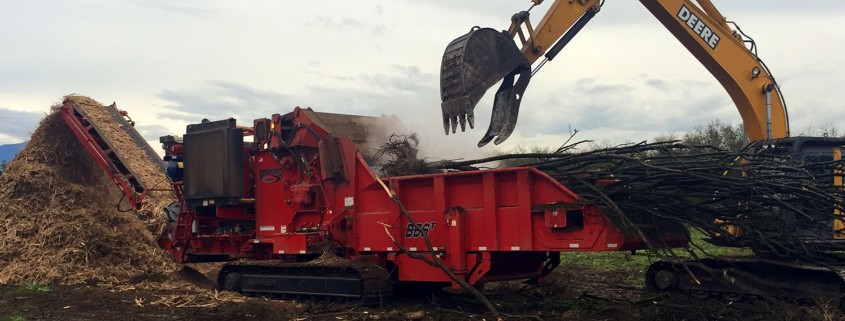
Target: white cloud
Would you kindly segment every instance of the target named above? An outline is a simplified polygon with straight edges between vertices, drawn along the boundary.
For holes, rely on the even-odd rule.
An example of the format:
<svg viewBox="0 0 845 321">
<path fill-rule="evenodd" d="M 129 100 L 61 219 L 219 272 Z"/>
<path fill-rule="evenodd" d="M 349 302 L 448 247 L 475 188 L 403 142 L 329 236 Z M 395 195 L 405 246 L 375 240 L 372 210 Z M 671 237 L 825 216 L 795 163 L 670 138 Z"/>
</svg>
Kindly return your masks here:
<svg viewBox="0 0 845 321">
<path fill-rule="evenodd" d="M 88 95 L 105 102 L 117 101 L 143 127 L 148 139 L 163 132 L 182 133 L 186 122 L 207 118 L 239 117 L 247 124 L 251 119 L 290 111 L 297 105 L 323 111 L 371 115 L 395 114 L 444 155 L 471 150 L 487 127 L 492 101 L 488 96 L 478 105 L 476 130 L 448 137 L 442 136 L 438 80 L 440 59 L 446 44 L 475 25 L 505 29 L 512 13 L 527 8 L 528 2 L 467 0 L 344 2 L 298 2 L 295 8 L 286 2 L 185 1 L 180 2 L 124 0 L 65 3 L 20 2 L 0 5 L 5 17 L 0 23 L 0 34 L 7 49 L 0 57 L 0 106 L 42 113 L 68 92 Z M 528 144 L 554 146 L 566 139 L 570 128 L 578 128 L 579 138 L 613 142 L 640 141 L 661 133 L 686 131 L 716 118 L 729 123 L 739 122 L 739 115 L 719 83 L 636 1 L 609 1 L 604 9 L 560 55 L 537 75 L 526 92 L 517 129 L 504 147 Z M 783 1 L 724 1 L 717 3 L 723 14 L 736 21 L 756 40 L 761 55 L 778 78 L 790 107 L 794 129 L 845 118 L 841 102 L 845 93 L 838 88 L 845 78 L 845 40 L 838 26 L 845 16 L 845 3 L 834 1 L 799 6 Z M 0 143 L 16 142 L 20 136 L 0 137 Z M 544 5 L 531 12 L 538 23 Z"/>
<path fill-rule="evenodd" d="M 4 124 L 0 128 L 0 139 L 17 142 L 26 141 L 40 120 L 45 114 L 41 112 L 22 111 L 0 108 L 0 123 Z"/>
</svg>

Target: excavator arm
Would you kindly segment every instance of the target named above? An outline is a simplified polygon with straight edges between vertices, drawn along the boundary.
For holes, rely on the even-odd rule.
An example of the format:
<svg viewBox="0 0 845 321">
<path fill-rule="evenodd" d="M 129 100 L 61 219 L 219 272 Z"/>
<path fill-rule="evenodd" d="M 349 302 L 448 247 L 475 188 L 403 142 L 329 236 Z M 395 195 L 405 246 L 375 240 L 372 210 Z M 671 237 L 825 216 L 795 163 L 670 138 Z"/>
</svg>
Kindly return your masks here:
<svg viewBox="0 0 845 321">
<path fill-rule="evenodd" d="M 441 94 L 444 129 L 454 133 L 459 123 L 463 132 L 466 123 L 474 128 L 474 108 L 486 90 L 502 79 L 502 84 L 496 92 L 490 126 L 478 145 L 483 146 L 493 140 L 496 145 L 506 140 L 515 128 L 521 99 L 532 74 L 548 61 L 552 60 L 599 11 L 603 3 L 598 0 L 555 0 L 535 28 L 530 22 L 530 9 L 513 15 L 509 29 L 499 32 L 489 28 L 473 28 L 469 33 L 454 40 L 447 47 L 441 66 Z M 749 139 L 753 141 L 787 137 L 789 133 L 787 112 L 777 84 L 766 67 L 756 54 L 753 40 L 734 30 L 709 0 L 640 0 L 642 4 L 686 47 L 725 88 L 740 113 Z M 532 71 L 531 67 L 539 58 L 544 58 Z M 533 0 L 535 6 L 541 4 L 543 0 Z M 520 50 L 515 42 L 516 37 L 522 45 Z"/>
<path fill-rule="evenodd" d="M 789 133 L 788 118 L 786 108 L 778 86 L 768 69 L 753 50 L 746 46 L 746 41 L 752 44 L 751 48 L 755 48 L 752 40 L 744 40 L 742 34 L 730 28 L 727 21 L 712 4 L 709 0 L 698 0 L 700 8 L 687 0 L 640 0 L 642 4 L 677 38 L 722 85 L 728 93 L 739 111 L 749 140 L 754 141 L 788 137 Z"/>
</svg>

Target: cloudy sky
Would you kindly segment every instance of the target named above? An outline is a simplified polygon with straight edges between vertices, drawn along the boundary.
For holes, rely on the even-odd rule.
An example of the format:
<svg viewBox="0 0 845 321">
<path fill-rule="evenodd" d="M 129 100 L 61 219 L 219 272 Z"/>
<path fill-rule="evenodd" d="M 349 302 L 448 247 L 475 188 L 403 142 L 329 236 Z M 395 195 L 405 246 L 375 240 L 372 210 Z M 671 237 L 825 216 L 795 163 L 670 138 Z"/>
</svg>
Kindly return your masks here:
<svg viewBox="0 0 845 321">
<path fill-rule="evenodd" d="M 137 121 L 137 128 L 152 142 L 160 135 L 183 133 L 186 124 L 205 118 L 216 119 L 235 117 L 249 124 L 252 119 L 291 111 L 296 105 L 320 111 L 369 115 L 394 114 L 445 157 L 455 157 L 472 150 L 486 129 L 492 104 L 488 97 L 476 110 L 478 129 L 455 136 L 443 137 L 440 117 L 439 68 L 442 53 L 447 43 L 476 25 L 505 29 L 512 14 L 528 7 L 528 0 L 336 1 L 210 1 L 124 0 L 26 1 L 0 0 L 0 37 L 5 45 L 0 60 L 0 144 L 24 141 L 40 118 L 67 93 L 86 95 L 107 104 L 114 101 Z M 709 73 L 636 1 L 609 0 L 602 11 L 554 62 L 548 63 L 532 81 L 523 101 L 519 123 L 514 134 L 500 149 L 523 145 L 559 145 L 577 128 L 578 138 L 617 143 L 649 139 L 661 133 L 681 133 L 715 119 L 737 124 L 740 119 L 727 94 Z M 713 0 L 722 12 L 756 40 L 760 54 L 780 83 L 789 107 L 793 131 L 845 120 L 845 36 L 840 27 L 845 18 L 845 2 L 768 0 L 746 1 Z M 536 24 L 549 1 L 534 11 Z"/>
</svg>

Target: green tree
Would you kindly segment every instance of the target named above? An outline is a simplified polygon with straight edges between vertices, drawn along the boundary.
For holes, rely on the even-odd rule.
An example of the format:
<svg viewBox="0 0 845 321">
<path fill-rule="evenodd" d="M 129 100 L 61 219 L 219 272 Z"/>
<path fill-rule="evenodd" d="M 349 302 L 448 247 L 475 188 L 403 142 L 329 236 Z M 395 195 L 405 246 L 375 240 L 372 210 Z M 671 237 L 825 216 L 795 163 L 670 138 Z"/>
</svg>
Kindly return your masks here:
<svg viewBox="0 0 845 321">
<path fill-rule="evenodd" d="M 657 136 L 652 139 L 653 142 L 663 142 L 680 141 L 681 139 L 674 133 L 670 133 L 668 134 L 662 134 Z"/>
<path fill-rule="evenodd" d="M 730 124 L 726 124 L 717 119 L 709 122 L 703 126 L 698 126 L 678 139 L 678 135 L 672 134 L 665 134 L 656 137 L 652 140 L 658 142 L 665 141 L 678 140 L 690 145 L 711 145 L 725 150 L 734 151 L 738 151 L 748 144 L 747 138 L 742 123 Z M 811 125 L 792 132 L 793 136 L 814 136 L 837 137 L 844 137 L 842 131 L 837 128 L 835 124 L 829 122 L 822 125 Z"/>
<path fill-rule="evenodd" d="M 3 161 L 0 161 L 0 173 L 4 172 L 6 167 L 8 164 L 9 163 L 5 160 L 1 160 Z"/>
<path fill-rule="evenodd" d="M 497 151 L 496 155 L 533 154 L 533 153 L 546 154 L 550 154 L 555 152 L 554 148 L 542 146 L 538 146 L 533 146 L 526 147 L 522 146 L 519 146 L 513 149 L 505 151 Z M 499 161 L 501 167 L 514 167 L 537 162 L 542 159 L 536 158 L 520 158 L 518 159 L 507 159 Z"/>
<path fill-rule="evenodd" d="M 801 129 L 796 133 L 792 133 L 796 136 L 831 137 L 845 137 L 841 131 L 832 122 L 828 122 L 820 126 L 816 125 L 810 125 Z"/>
<path fill-rule="evenodd" d="M 697 126 L 690 132 L 684 134 L 680 141 L 690 145 L 708 145 L 717 147 L 725 150 L 738 151 L 747 145 L 747 138 L 743 127 L 741 123 L 735 124 L 726 124 L 717 119 L 709 122 L 704 126 Z M 656 137 L 654 141 L 667 141 L 666 137 L 675 137 L 673 134 Z"/>
</svg>

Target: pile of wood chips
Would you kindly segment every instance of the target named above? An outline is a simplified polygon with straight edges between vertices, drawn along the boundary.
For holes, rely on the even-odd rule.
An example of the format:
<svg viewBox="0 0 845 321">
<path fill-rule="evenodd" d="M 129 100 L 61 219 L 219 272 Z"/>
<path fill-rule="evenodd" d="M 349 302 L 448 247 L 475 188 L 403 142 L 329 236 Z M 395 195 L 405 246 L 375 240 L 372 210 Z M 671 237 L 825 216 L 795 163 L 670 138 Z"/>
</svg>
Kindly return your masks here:
<svg viewBox="0 0 845 321">
<path fill-rule="evenodd" d="M 121 205 L 121 193 L 95 163 L 61 118 L 58 106 L 54 106 L 51 111 L 40 123 L 27 145 L 8 166 L 0 178 L 0 241 L 0 284 L 23 284 L 31 282 L 73 284 L 92 281 L 110 283 L 124 283 L 131 279 L 153 275 L 168 275 L 178 268 L 154 241 L 166 222 L 161 209 L 173 200 L 169 193 L 162 192 L 152 193 L 142 211 L 125 211 L 129 207 L 124 199 Z M 154 159 L 132 156 L 135 172 L 156 172 Z M 68 100 L 94 110 L 103 106 L 89 98 L 80 96 L 67 96 Z M 113 128 L 106 126 L 110 139 L 124 131 L 119 127 Z M 121 153 L 134 153 L 137 147 L 127 145 L 116 148 Z M 154 186 L 165 189 L 169 186 Z"/>
</svg>

